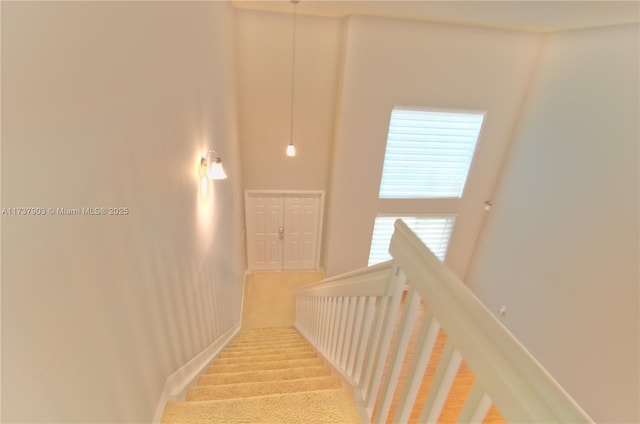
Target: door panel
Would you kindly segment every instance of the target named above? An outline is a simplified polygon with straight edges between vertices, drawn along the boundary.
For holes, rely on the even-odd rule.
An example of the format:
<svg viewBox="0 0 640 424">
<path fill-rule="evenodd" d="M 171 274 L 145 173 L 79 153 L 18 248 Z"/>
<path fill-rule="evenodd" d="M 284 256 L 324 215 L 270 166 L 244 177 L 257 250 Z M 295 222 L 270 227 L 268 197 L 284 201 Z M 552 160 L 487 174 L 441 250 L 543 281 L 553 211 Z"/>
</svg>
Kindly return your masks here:
<svg viewBox="0 0 640 424">
<path fill-rule="evenodd" d="M 319 229 L 319 214 L 320 198 L 317 196 L 306 196 L 296 195 L 296 197 L 287 195 L 285 198 L 285 204 L 284 208 L 285 212 L 284 265 L 284 269 L 314 269 L 316 265 L 316 253 Z"/>
<path fill-rule="evenodd" d="M 260 195 L 248 196 L 246 200 L 246 216 L 247 234 L 250 235 L 247 239 L 247 251 L 248 261 L 252 269 L 273 270 L 277 270 L 282 269 L 282 243 L 280 239 L 279 231 L 283 224 L 283 198 Z"/>
</svg>

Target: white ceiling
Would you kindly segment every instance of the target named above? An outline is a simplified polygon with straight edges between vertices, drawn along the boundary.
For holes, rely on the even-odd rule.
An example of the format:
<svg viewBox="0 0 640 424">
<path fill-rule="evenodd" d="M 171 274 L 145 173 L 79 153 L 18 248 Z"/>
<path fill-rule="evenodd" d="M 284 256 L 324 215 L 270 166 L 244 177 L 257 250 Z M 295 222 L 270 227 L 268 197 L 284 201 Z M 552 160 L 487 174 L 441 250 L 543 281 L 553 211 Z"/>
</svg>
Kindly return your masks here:
<svg viewBox="0 0 640 424">
<path fill-rule="evenodd" d="M 339 17 L 358 15 L 388 17 L 448 23 L 537 32 L 549 32 L 633 23 L 640 23 L 640 0 L 624 1 L 599 0 L 591 1 L 558 0 L 544 1 L 493 1 L 477 0 L 467 1 L 445 0 L 415 0 L 411 1 L 397 0 L 301 0 L 297 7 L 297 14 Z M 234 7 L 246 9 L 291 13 L 294 5 L 288 0 L 271 0 L 265 1 L 243 0 L 230 0 Z"/>
</svg>

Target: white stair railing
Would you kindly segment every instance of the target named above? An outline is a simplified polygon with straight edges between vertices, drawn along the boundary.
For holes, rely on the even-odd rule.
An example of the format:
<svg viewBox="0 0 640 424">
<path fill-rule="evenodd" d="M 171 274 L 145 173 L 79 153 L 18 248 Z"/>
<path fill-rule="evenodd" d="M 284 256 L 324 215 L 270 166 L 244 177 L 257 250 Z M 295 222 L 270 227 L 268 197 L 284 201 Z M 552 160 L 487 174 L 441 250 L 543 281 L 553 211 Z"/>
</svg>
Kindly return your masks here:
<svg viewBox="0 0 640 424">
<path fill-rule="evenodd" d="M 507 422 L 566 423 L 594 422 L 588 416 L 550 375 L 459 279 L 435 257 L 402 221 L 398 219 L 390 247 L 392 261 L 350 272 L 297 290 L 296 327 L 353 387 L 355 394 L 369 421 L 379 423 L 387 422 L 406 423 L 417 407 L 419 414 L 418 422 L 437 422 L 463 360 L 473 374 L 474 382 L 457 418 L 458 423 L 481 422 L 493 404 Z M 446 343 L 439 353 L 440 357 L 425 400 L 418 406 L 416 399 L 440 332 L 446 333 Z M 401 377 L 403 365 L 408 365 L 406 377 Z"/>
</svg>

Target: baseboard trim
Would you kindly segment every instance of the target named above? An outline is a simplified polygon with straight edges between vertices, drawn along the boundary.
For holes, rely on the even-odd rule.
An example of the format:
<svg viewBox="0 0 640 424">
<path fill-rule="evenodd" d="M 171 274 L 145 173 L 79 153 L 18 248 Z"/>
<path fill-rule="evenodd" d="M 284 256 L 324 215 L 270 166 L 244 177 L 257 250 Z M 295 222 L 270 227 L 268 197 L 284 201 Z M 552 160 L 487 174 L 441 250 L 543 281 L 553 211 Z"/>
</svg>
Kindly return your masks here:
<svg viewBox="0 0 640 424">
<path fill-rule="evenodd" d="M 205 368 L 222 350 L 237 333 L 240 329 L 240 323 L 238 323 L 215 341 L 210 346 L 205 349 L 167 378 L 155 411 L 153 423 L 158 424 L 161 422 L 162 416 L 167 402 L 178 400 L 183 393 L 196 378 L 202 373 Z"/>
</svg>

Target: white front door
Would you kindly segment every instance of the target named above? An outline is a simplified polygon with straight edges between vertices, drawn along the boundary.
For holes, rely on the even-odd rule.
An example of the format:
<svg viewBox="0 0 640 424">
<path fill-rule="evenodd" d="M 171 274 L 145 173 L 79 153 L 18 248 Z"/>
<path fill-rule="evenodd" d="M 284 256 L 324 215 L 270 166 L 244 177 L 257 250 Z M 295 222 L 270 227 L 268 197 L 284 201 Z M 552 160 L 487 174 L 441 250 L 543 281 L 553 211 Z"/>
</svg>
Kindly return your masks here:
<svg viewBox="0 0 640 424">
<path fill-rule="evenodd" d="M 256 269 L 269 270 L 282 269 L 282 250 L 283 206 L 284 202 L 282 197 L 274 197 L 263 195 L 247 196 L 246 209 L 246 218 L 247 234 L 253 236 L 248 238 L 247 249 L 248 247 L 248 260 Z"/>
<path fill-rule="evenodd" d="M 319 235 L 318 233 L 320 196 L 315 195 L 285 195 L 284 209 L 285 217 L 284 256 L 283 269 L 316 269 L 316 249 Z"/>
<path fill-rule="evenodd" d="M 322 201 L 324 195 L 320 192 L 312 192 L 308 193 L 298 192 L 283 193 L 273 192 L 253 192 L 247 191 L 245 195 L 248 267 L 252 270 L 270 270 L 317 269 L 321 225 Z"/>
</svg>

